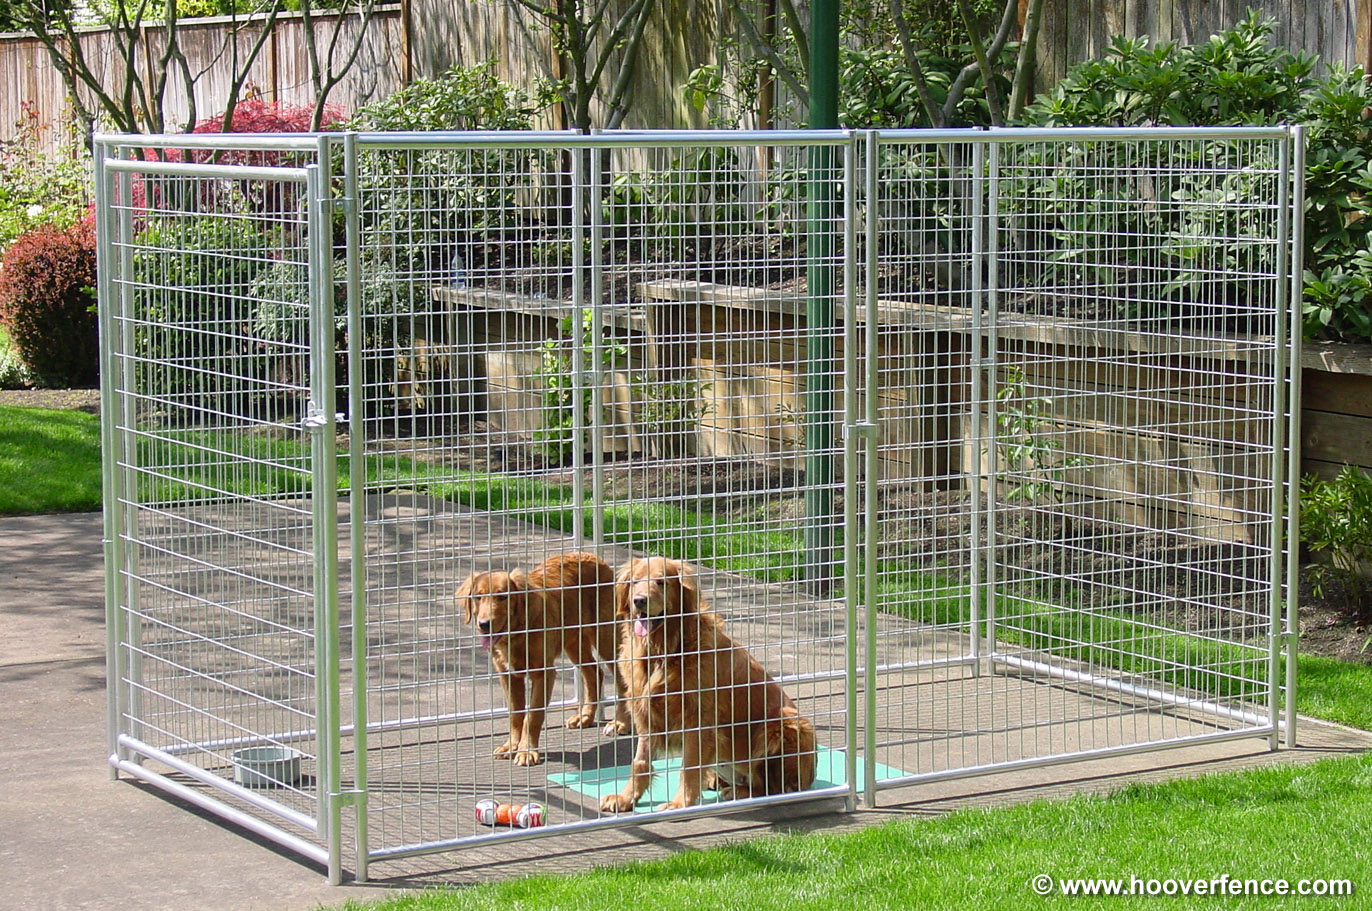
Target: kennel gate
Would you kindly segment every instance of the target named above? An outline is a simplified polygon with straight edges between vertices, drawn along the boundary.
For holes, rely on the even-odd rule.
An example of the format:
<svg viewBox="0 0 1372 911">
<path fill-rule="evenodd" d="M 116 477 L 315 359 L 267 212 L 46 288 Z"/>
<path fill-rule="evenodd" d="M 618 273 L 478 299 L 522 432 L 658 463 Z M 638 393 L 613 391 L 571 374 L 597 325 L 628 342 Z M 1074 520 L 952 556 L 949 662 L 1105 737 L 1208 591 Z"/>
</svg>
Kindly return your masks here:
<svg viewBox="0 0 1372 911">
<path fill-rule="evenodd" d="M 524 769 L 489 757 L 504 714 L 497 684 L 451 598 L 464 575 L 587 547 L 616 564 L 635 553 L 668 553 L 699 565 L 702 592 L 817 726 L 822 756 L 815 790 L 630 817 L 691 816 L 814 797 L 852 798 L 903 784 L 1232 737 L 1293 735 L 1288 576 L 1296 334 L 1300 146 L 1298 130 L 1005 131 L 102 137 L 97 158 L 112 765 L 323 863 L 337 882 L 348 851 L 360 878 L 372 861 L 625 823 L 595 806 L 627 761 L 627 740 L 547 725 L 544 764 Z M 546 804 L 549 826 L 502 832 L 477 825 L 471 806 L 484 796 Z M 250 752 L 277 748 L 252 787 Z"/>
</svg>

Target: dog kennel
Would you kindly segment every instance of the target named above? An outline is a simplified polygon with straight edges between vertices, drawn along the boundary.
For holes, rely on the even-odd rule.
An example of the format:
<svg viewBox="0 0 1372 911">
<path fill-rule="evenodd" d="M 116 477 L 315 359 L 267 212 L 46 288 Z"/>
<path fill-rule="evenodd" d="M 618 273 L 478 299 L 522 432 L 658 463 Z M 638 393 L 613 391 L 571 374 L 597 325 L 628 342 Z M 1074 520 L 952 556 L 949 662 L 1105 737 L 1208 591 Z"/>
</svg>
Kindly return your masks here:
<svg viewBox="0 0 1372 911">
<path fill-rule="evenodd" d="M 875 802 L 882 788 L 1223 738 L 1294 738 L 1292 560 L 1302 159 L 1299 129 L 1107 130 L 101 136 L 96 143 L 108 621 L 110 765 L 325 865 L 333 882 L 378 861 L 507 840 L 813 799 Z M 473 571 L 525 567 L 570 550 L 591 550 L 613 565 L 650 553 L 692 563 L 704 598 L 816 727 L 818 776 L 810 791 L 655 810 L 675 774 L 668 762 L 638 813 L 601 814 L 598 797 L 624 783 L 634 738 L 561 726 L 576 687 L 563 663 L 538 766 L 493 758 L 506 722 L 501 686 L 453 594 Z M 544 805 L 541 828 L 485 827 L 473 812 L 481 799 Z"/>
</svg>

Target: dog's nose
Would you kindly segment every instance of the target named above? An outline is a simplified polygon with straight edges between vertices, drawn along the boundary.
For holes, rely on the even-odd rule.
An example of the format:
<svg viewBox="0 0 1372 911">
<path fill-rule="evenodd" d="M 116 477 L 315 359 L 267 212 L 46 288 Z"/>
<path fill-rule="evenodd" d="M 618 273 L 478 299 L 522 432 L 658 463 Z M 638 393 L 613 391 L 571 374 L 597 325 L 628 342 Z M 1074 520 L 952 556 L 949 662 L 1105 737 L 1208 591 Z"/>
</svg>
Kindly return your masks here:
<svg viewBox="0 0 1372 911">
<path fill-rule="evenodd" d="M 477 624 L 479 631 L 484 634 L 488 634 L 490 632 L 491 624 L 491 620 L 480 620 Z"/>
<path fill-rule="evenodd" d="M 635 608 L 642 609 L 646 609 L 649 600 L 647 595 L 635 595 L 633 598 L 633 604 Z"/>
</svg>

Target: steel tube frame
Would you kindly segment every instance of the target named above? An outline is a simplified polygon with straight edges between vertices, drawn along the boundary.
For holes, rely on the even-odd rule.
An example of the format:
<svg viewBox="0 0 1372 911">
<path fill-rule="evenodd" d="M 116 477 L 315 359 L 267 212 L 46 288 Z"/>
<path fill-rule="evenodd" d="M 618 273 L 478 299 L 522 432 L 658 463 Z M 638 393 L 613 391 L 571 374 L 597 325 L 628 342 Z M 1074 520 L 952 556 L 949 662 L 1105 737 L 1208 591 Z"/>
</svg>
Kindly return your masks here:
<svg viewBox="0 0 1372 911">
<path fill-rule="evenodd" d="M 105 524 L 110 768 L 152 783 L 326 866 L 331 883 L 342 880 L 343 807 L 356 807 L 356 877 L 365 879 L 370 861 L 588 830 L 735 812 L 831 797 L 874 806 L 877 792 L 901 785 L 1258 736 L 1295 743 L 1294 577 L 1299 477 L 1299 310 L 1300 218 L 1304 156 L 1300 128 L 1082 128 L 1065 130 L 813 131 L 684 131 L 488 134 L 324 134 L 284 137 L 222 135 L 143 137 L 98 136 L 96 173 L 100 268 Z M 805 146 L 820 152 L 811 161 L 827 175 L 843 167 L 841 210 L 827 193 L 812 196 L 811 222 L 843 245 L 842 459 L 845 506 L 841 563 L 860 584 L 845 585 L 846 668 L 785 676 L 789 680 L 843 679 L 847 683 L 845 783 L 822 790 L 413 845 L 371 847 L 367 833 L 367 734 L 374 732 L 504 714 L 496 709 L 374 723 L 367 716 L 365 473 L 362 323 L 357 161 L 359 149 L 508 148 L 564 149 L 572 153 L 575 333 L 572 374 L 588 386 L 596 414 L 604 404 L 599 242 L 605 235 L 600 199 L 611 150 L 716 146 L 730 145 Z M 1270 702 L 1261 713 L 1004 653 L 996 649 L 994 450 L 998 307 L 999 149 L 1006 142 L 1112 139 L 1281 139 L 1283 152 L 1279 270 L 1292 274 L 1278 293 L 1279 336 L 1272 361 L 1276 389 L 1271 571 L 1289 584 L 1271 593 Z M 158 748 L 140 740 L 137 676 L 137 567 L 127 542 L 136 539 L 137 518 L 127 499 L 136 457 L 134 402 L 122 382 L 133 347 L 127 316 L 133 222 L 128 202 L 129 179 L 134 175 L 289 180 L 307 187 L 311 321 L 310 443 L 314 566 L 316 727 L 281 736 L 318 741 L 317 813 L 313 820 L 176 757 L 192 747 Z M 973 560 L 973 610 L 965 655 L 928 660 L 879 663 L 876 631 L 877 523 L 874 494 L 881 473 L 878 386 L 878 290 L 874 281 L 860 289 L 857 252 L 865 241 L 867 272 L 875 274 L 881 226 L 876 204 L 881 147 L 902 141 L 971 147 L 973 298 L 971 337 L 974 451 L 991 480 L 972 470 L 974 537 L 987 539 Z M 877 780 L 877 675 L 888 670 L 946 666 L 1031 673 L 1251 725 L 1242 729 Z M 352 724 L 342 722 L 336 437 L 339 419 L 350 421 Z M 341 206 L 348 239 L 344 250 L 350 372 L 347 415 L 335 415 L 332 216 Z M 315 163 L 300 168 L 122 160 L 142 148 L 215 149 L 229 147 L 309 153 Z M 150 758 L 315 833 L 322 847 L 141 766 Z M 831 323 L 808 326 L 821 374 L 830 374 L 824 345 L 834 343 Z M 355 738 L 355 786 L 343 791 L 341 738 Z M 577 441 L 599 431 L 580 416 L 581 384 L 575 389 Z M 334 194 L 331 160 L 342 149 L 342 196 Z M 281 738 L 248 737 L 213 740 L 213 746 L 231 746 Z M 582 329 L 589 310 L 592 348 L 583 352 Z M 866 167 L 865 195 L 857 192 L 860 152 Z M 592 473 L 592 500 L 599 503 L 602 477 Z M 603 458 L 598 445 L 591 446 L 593 473 Z M 1286 658 L 1284 687 L 1277 676 L 1282 653 Z M 592 252 L 588 262 L 580 253 L 588 236 Z M 865 638 L 853 635 L 865 615 Z M 826 259 L 823 243 L 810 254 Z M 124 242 L 116 257 L 111 237 Z M 599 510 L 592 537 L 600 537 Z"/>
</svg>

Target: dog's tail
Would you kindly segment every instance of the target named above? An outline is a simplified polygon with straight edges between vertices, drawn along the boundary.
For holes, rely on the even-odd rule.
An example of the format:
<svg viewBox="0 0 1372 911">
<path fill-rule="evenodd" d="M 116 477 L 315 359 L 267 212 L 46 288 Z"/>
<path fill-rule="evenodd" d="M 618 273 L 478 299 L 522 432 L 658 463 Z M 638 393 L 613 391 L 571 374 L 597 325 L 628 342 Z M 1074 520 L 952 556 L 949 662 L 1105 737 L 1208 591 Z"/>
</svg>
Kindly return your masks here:
<svg viewBox="0 0 1372 911">
<path fill-rule="evenodd" d="M 816 777 L 816 739 L 813 724 L 792 705 L 782 707 L 782 731 L 781 754 L 784 766 L 783 780 L 786 792 L 806 790 L 812 786 Z"/>
<path fill-rule="evenodd" d="M 816 779 L 816 742 L 813 724 L 791 704 L 782 706 L 780 721 L 767 724 L 761 734 L 766 743 L 755 743 L 755 755 L 767 757 L 751 767 L 751 791 L 754 795 L 791 793 L 809 789 Z"/>
</svg>

